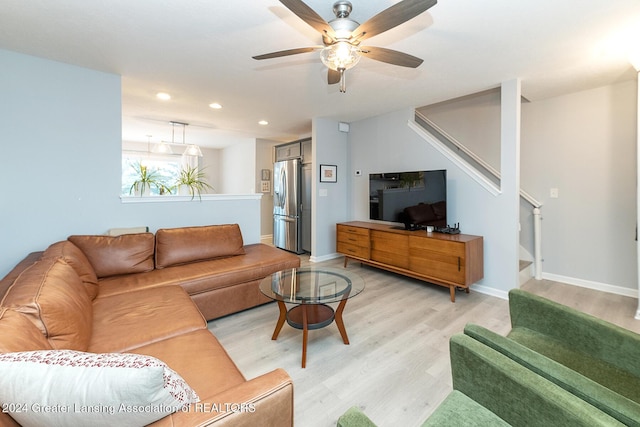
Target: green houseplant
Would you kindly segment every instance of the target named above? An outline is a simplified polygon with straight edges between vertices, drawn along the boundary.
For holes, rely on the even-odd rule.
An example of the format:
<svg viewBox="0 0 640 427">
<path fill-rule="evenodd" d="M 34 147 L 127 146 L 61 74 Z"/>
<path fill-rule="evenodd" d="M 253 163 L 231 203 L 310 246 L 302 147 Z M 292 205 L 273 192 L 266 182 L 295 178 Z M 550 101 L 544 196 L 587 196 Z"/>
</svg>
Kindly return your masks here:
<svg viewBox="0 0 640 427">
<path fill-rule="evenodd" d="M 215 191 L 215 190 L 211 185 L 206 182 L 204 172 L 196 167 L 186 166 L 181 169 L 180 174 L 174 186 L 177 190 L 176 192 L 179 193 L 181 187 L 188 189 L 189 194 L 192 200 L 195 197 L 196 193 L 201 201 L 201 193 L 205 192 L 209 189 Z"/>
<path fill-rule="evenodd" d="M 129 190 L 129 194 L 136 194 L 141 196 L 149 194 L 152 186 L 156 188 L 160 194 L 171 193 L 171 189 L 163 183 L 158 175 L 157 171 L 150 169 L 145 165 L 142 165 L 139 161 L 131 165 L 135 172 L 136 179 L 132 184 Z"/>
</svg>

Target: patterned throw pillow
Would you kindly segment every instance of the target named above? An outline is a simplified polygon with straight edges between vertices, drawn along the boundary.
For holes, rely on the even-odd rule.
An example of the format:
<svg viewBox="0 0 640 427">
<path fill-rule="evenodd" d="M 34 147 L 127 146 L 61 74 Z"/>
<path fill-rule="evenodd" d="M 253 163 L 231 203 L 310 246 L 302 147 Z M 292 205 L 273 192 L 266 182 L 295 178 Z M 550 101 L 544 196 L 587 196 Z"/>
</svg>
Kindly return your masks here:
<svg viewBox="0 0 640 427">
<path fill-rule="evenodd" d="M 96 354 L 69 350 L 45 350 L 0 354 L 0 399 L 3 411 L 8 412 L 19 424 L 27 425 L 68 426 L 72 425 L 111 426 L 120 425 L 141 426 L 151 423 L 192 403 L 198 402 L 199 398 L 194 390 L 189 387 L 182 377 L 161 361 L 151 356 L 123 353 Z"/>
</svg>

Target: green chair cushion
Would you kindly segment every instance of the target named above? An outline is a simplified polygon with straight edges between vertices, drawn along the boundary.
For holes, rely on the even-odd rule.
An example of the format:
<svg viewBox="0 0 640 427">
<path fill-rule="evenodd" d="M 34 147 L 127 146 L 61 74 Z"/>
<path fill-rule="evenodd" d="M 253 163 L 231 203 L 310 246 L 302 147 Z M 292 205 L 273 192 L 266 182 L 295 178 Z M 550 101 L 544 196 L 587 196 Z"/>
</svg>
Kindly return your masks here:
<svg viewBox="0 0 640 427">
<path fill-rule="evenodd" d="M 455 427 L 463 426 L 468 427 L 500 427 L 509 426 L 509 424 L 487 409 L 467 396 L 457 390 L 453 390 L 422 425 L 422 427 L 450 426 Z"/>
</svg>

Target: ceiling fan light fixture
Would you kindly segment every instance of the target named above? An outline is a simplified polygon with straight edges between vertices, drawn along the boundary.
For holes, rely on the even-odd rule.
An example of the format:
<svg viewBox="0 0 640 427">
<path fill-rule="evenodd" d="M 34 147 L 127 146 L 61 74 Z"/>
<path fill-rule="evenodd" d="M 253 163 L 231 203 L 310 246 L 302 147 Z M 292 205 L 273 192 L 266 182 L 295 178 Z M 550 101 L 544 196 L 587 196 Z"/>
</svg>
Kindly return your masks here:
<svg viewBox="0 0 640 427">
<path fill-rule="evenodd" d="M 343 70 L 347 70 L 355 66 L 360 61 L 360 49 L 356 46 L 354 46 L 345 41 L 339 41 L 322 49 L 320 56 L 321 60 L 325 66 L 335 71 Z"/>
</svg>

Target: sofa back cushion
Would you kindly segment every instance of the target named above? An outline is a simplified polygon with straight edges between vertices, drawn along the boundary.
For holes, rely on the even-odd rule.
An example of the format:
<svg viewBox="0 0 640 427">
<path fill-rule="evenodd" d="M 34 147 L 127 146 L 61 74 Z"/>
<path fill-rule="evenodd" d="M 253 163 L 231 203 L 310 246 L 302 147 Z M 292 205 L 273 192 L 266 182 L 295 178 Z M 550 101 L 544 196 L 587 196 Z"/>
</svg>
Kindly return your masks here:
<svg viewBox="0 0 640 427">
<path fill-rule="evenodd" d="M 42 350 L 52 349 L 52 347 L 43 334 L 29 319 L 26 315 L 5 307 L 0 307 L 0 353 Z"/>
<path fill-rule="evenodd" d="M 6 294 L 0 305 L 24 314 L 43 334 L 54 349 L 68 349 L 86 351 L 88 346 L 92 330 L 92 304 L 82 282 L 74 269 L 61 258 L 47 258 L 39 261 L 24 271 L 15 281 Z"/>
<path fill-rule="evenodd" d="M 75 245 L 69 241 L 65 240 L 50 245 L 44 252 L 43 257 L 50 257 L 61 258 L 75 270 L 83 283 L 88 294 L 92 300 L 97 296 L 98 290 L 98 279 L 92 265 L 82 251 Z"/>
<path fill-rule="evenodd" d="M 137 234 L 128 234 L 117 236 L 95 235 L 75 235 L 68 237 L 68 240 L 80 248 L 91 264 L 98 278 L 126 274 L 146 272 L 154 269 L 154 235 L 150 233 L 139 233 Z"/>
<path fill-rule="evenodd" d="M 156 233 L 156 268 L 160 268 L 197 261 L 245 254 L 242 235 L 238 224 L 218 225 L 176 228 L 168 229 L 159 229 Z"/>
</svg>

